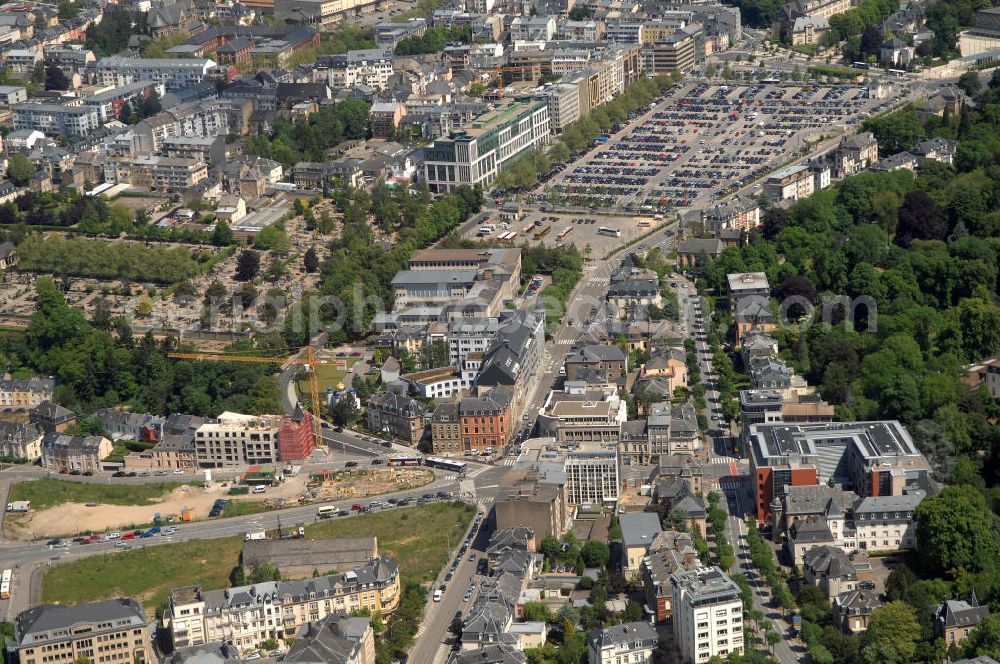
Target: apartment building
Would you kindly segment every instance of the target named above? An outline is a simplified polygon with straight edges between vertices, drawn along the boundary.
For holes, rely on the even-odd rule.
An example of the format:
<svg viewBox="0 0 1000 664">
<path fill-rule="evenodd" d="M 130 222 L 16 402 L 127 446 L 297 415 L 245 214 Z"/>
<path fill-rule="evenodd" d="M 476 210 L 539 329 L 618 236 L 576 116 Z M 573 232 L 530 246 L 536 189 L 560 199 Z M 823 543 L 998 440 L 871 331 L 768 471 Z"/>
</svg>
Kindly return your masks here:
<svg viewBox="0 0 1000 664">
<path fill-rule="evenodd" d="M 157 661 L 150 643 L 150 627 L 143 606 L 133 598 L 123 598 L 72 606 L 52 605 L 36 606 L 18 614 L 14 622 L 14 649 L 21 664 L 70 663 L 85 660 L 98 664 L 150 664 Z"/>
<path fill-rule="evenodd" d="M 547 102 L 550 121 L 551 131 L 555 134 L 561 133 L 565 127 L 580 119 L 581 115 L 580 90 L 578 85 L 570 83 L 557 83 L 548 86 L 539 96 Z"/>
<path fill-rule="evenodd" d="M 100 83 L 117 87 L 143 81 L 152 81 L 161 84 L 169 91 L 191 86 L 203 82 L 211 69 L 217 65 L 212 59 L 178 58 L 135 58 L 119 56 L 109 56 L 99 60 L 96 65 L 96 74 Z"/>
<path fill-rule="evenodd" d="M 478 354 L 485 353 L 500 328 L 499 318 L 463 317 L 449 320 L 447 337 L 449 349 L 449 361 L 454 367 L 463 364 L 470 354 Z"/>
<path fill-rule="evenodd" d="M 371 396 L 367 401 L 365 414 L 366 426 L 370 430 L 387 434 L 405 444 L 416 446 L 424 436 L 426 425 L 426 407 L 423 403 L 389 391 L 382 391 Z"/>
<path fill-rule="evenodd" d="M 742 654 L 744 650 L 743 637 L 743 607 L 739 586 L 716 566 L 702 569 L 675 572 L 671 577 L 674 640 L 683 662 L 690 663 L 706 662 L 716 656 L 724 659 L 732 653 Z"/>
<path fill-rule="evenodd" d="M 163 156 L 175 158 L 189 159 L 204 162 L 213 166 L 223 165 L 226 161 L 226 142 L 223 136 L 176 136 L 164 139 L 162 147 Z"/>
<path fill-rule="evenodd" d="M 657 633 L 648 622 L 633 622 L 595 630 L 588 639 L 588 664 L 621 664 L 626 662 L 649 663 L 659 640 Z"/>
<path fill-rule="evenodd" d="M 814 177 L 808 165 L 800 164 L 786 167 L 768 176 L 764 182 L 764 193 L 773 200 L 777 202 L 787 200 L 795 201 L 810 196 L 814 191 Z"/>
<path fill-rule="evenodd" d="M 437 405 L 431 416 L 431 435 L 432 451 L 434 455 L 443 456 L 462 456 L 464 452 L 463 447 L 462 430 L 459 412 L 459 404 L 455 402 L 444 402 Z"/>
<path fill-rule="evenodd" d="M 208 164 L 200 160 L 175 157 L 148 156 L 142 155 L 127 162 L 129 182 L 135 187 L 147 188 L 154 191 L 175 192 L 180 192 L 190 188 L 208 178 Z"/>
<path fill-rule="evenodd" d="M 101 469 L 101 460 L 113 453 L 113 445 L 111 441 L 101 436 L 73 436 L 53 431 L 45 434 L 40 445 L 41 461 L 43 467 L 60 471 L 96 472 Z"/>
<path fill-rule="evenodd" d="M 194 433 L 196 456 L 201 467 L 220 467 L 275 463 L 280 460 L 280 435 L 282 420 L 280 416 L 254 416 L 228 412 L 224 412 L 218 417 L 218 421 L 202 424 Z"/>
<path fill-rule="evenodd" d="M 758 202 L 750 197 L 736 196 L 702 211 L 701 215 L 706 231 L 716 234 L 725 229 L 735 229 L 747 233 L 759 226 L 761 222 L 760 206 Z"/>
<path fill-rule="evenodd" d="M 508 443 L 512 435 L 513 428 L 512 393 L 509 388 L 499 386 L 489 390 L 485 395 L 462 398 L 459 402 L 459 422 L 461 431 L 463 454 L 479 454 L 488 450 L 497 451 Z"/>
<path fill-rule="evenodd" d="M 479 184 L 487 186 L 495 179 L 497 174 L 511 162 L 531 150 L 543 146 L 548 142 L 550 135 L 548 105 L 539 99 L 519 99 L 506 102 L 480 116 L 464 129 L 436 140 L 425 151 L 425 179 L 431 191 L 439 193 L 452 191 L 462 184 L 473 186 Z"/>
<path fill-rule="evenodd" d="M 118 87 L 84 98 L 84 105 L 97 108 L 100 123 L 104 123 L 119 119 L 127 103 L 141 103 L 149 96 L 153 94 L 162 95 L 164 91 L 162 86 L 151 82 L 138 82 Z"/>
<path fill-rule="evenodd" d="M 365 610 L 388 616 L 397 608 L 400 597 L 399 569 L 396 562 L 386 557 L 378 557 L 370 563 L 341 574 L 326 575 L 303 580 L 267 582 L 205 592 L 197 585 L 178 588 L 172 591 L 162 620 L 164 628 L 170 630 L 174 648 L 220 641 L 231 643 L 244 652 L 258 648 L 264 640 L 293 638 L 297 630 L 308 623 L 324 620 L 330 615 L 342 615 Z"/>
<path fill-rule="evenodd" d="M 871 132 L 863 132 L 853 136 L 843 137 L 835 152 L 835 176 L 841 178 L 850 176 L 875 165 L 878 161 L 878 143 L 874 136 Z"/>
<path fill-rule="evenodd" d="M 770 519 L 772 512 L 772 502 L 786 491 L 785 487 L 831 484 L 851 490 L 860 497 L 902 496 L 906 490 L 923 488 L 930 475 L 929 464 L 916 447 L 908 432 L 897 420 L 884 421 L 781 424 L 777 423 L 750 425 L 747 444 L 759 520 Z"/>
<path fill-rule="evenodd" d="M 595 344 L 589 344 L 572 348 L 567 355 L 564 362 L 566 373 L 566 379 L 571 381 L 578 380 L 586 372 L 596 374 L 608 382 L 614 382 L 624 377 L 628 370 L 627 361 L 629 360 L 619 345 Z"/>
<path fill-rule="evenodd" d="M 21 410 L 29 410 L 52 398 L 55 383 L 53 379 L 32 378 L 28 379 L 0 379 L 0 411 Z"/>
<path fill-rule="evenodd" d="M 348 89 L 356 85 L 365 85 L 378 92 L 386 88 L 393 73 L 392 56 L 389 50 L 381 48 L 371 49 L 352 50 L 342 54 L 322 56 L 318 59 L 316 74 L 321 75 L 325 68 L 327 85 L 333 90 Z"/>
<path fill-rule="evenodd" d="M 14 105 L 11 110 L 11 120 L 16 130 L 33 130 L 40 131 L 50 136 L 61 136 L 73 139 L 83 138 L 94 132 L 101 125 L 97 108 L 87 105 L 69 105 L 29 101 L 21 104 Z"/>
<path fill-rule="evenodd" d="M 616 444 L 605 445 L 587 443 L 568 451 L 564 460 L 564 471 L 566 475 L 568 501 L 574 505 L 588 504 L 598 506 L 614 504 L 618 501 L 620 494 L 619 458 Z"/>
</svg>

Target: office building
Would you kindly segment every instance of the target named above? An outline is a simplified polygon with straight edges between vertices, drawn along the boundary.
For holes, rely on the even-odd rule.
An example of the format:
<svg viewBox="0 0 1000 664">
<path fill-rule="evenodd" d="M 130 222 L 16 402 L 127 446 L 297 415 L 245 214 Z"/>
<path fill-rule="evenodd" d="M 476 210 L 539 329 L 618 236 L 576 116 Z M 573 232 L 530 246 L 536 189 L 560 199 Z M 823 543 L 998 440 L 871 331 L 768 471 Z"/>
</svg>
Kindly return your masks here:
<svg viewBox="0 0 1000 664">
<path fill-rule="evenodd" d="M 696 664 L 705 662 L 716 656 L 726 659 L 731 653 L 742 654 L 744 649 L 743 638 L 743 606 L 739 586 L 717 567 L 675 572 L 671 577 L 674 640 L 683 662 Z"/>
<path fill-rule="evenodd" d="M 886 421 L 783 424 L 777 423 L 751 425 L 748 436 L 748 450 L 759 521 L 771 518 L 772 503 L 786 491 L 786 487 L 823 484 L 835 484 L 852 491 L 860 497 L 902 496 L 906 490 L 921 488 L 930 475 L 929 464 L 916 447 L 908 432 L 897 420 Z"/>
<path fill-rule="evenodd" d="M 518 526 L 525 526 L 531 529 L 539 540 L 550 536 L 558 538 L 566 531 L 571 519 L 564 472 L 551 469 L 510 470 L 502 482 L 494 507 L 497 530 L 513 529 Z"/>
<path fill-rule="evenodd" d="M 506 102 L 480 116 L 463 130 L 438 139 L 425 150 L 425 179 L 431 191 L 437 193 L 448 192 L 463 184 L 471 186 L 479 184 L 487 187 L 496 178 L 497 174 L 513 161 L 530 151 L 546 144 L 550 135 L 548 106 L 544 101 L 536 99 L 522 99 Z"/>
<path fill-rule="evenodd" d="M 585 505 L 603 506 L 616 503 L 620 495 L 619 459 L 616 444 L 604 445 L 588 443 L 566 452 L 564 464 L 569 502 L 574 505 Z"/>
<path fill-rule="evenodd" d="M 14 649 L 21 664 L 42 664 L 58 662 L 70 663 L 85 660 L 98 664 L 150 664 L 156 661 L 150 642 L 150 628 L 143 606 L 133 599 L 125 598 L 71 606 L 51 605 L 36 606 L 18 614 L 14 622 Z"/>
</svg>

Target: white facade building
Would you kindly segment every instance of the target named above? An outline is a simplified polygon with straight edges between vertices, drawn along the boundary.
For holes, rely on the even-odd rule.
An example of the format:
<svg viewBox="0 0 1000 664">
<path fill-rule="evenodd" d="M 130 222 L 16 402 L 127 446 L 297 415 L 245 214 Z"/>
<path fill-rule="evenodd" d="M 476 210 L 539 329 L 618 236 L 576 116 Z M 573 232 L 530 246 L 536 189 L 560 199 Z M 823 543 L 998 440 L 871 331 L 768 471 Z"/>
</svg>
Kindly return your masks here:
<svg viewBox="0 0 1000 664">
<path fill-rule="evenodd" d="M 588 504 L 599 506 L 617 502 L 620 494 L 619 465 L 619 457 L 615 446 L 606 446 L 585 444 L 566 454 L 564 465 L 568 498 L 569 503 L 577 505 Z"/>
<path fill-rule="evenodd" d="M 725 659 L 732 653 L 743 654 L 743 607 L 739 586 L 717 567 L 677 572 L 671 575 L 674 640 L 684 662 L 697 664 L 705 662 L 715 655 Z"/>
</svg>

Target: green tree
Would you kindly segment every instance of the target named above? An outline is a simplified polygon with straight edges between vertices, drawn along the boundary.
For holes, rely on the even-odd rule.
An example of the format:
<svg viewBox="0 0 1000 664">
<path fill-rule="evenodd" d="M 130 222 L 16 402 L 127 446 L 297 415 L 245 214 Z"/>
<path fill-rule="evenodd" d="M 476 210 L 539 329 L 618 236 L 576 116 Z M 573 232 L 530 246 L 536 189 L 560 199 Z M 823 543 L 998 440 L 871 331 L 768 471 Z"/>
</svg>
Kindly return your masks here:
<svg viewBox="0 0 1000 664">
<path fill-rule="evenodd" d="M 559 163 L 568 161 L 571 155 L 570 150 L 562 140 L 557 140 L 554 141 L 549 149 L 549 157 L 554 162 Z"/>
<path fill-rule="evenodd" d="M 60 67 L 53 65 L 48 65 L 45 69 L 45 90 L 62 91 L 68 90 L 70 86 L 70 82 Z"/>
<path fill-rule="evenodd" d="M 967 658 L 990 657 L 996 659 L 1000 658 L 1000 614 L 993 613 L 981 621 L 962 642 L 962 648 Z"/>
<path fill-rule="evenodd" d="M 978 71 L 972 70 L 964 73 L 960 76 L 957 83 L 958 87 L 971 97 L 977 97 L 982 88 Z"/>
<path fill-rule="evenodd" d="M 354 396 L 350 393 L 334 401 L 330 410 L 330 416 L 336 425 L 341 426 L 348 426 L 357 420 L 360 415 Z"/>
<path fill-rule="evenodd" d="M 280 571 L 277 567 L 269 563 L 264 562 L 257 563 L 252 567 L 251 572 L 247 580 L 250 584 L 272 581 L 281 581 L 281 576 Z"/>
<path fill-rule="evenodd" d="M 606 568 L 611 556 L 610 548 L 605 543 L 595 540 L 588 540 L 583 545 L 581 549 L 581 554 L 585 564 L 588 567 Z"/>
<path fill-rule="evenodd" d="M 867 630 L 862 639 L 862 657 L 869 664 L 902 664 L 913 661 L 917 648 L 917 642 L 920 637 L 920 627 L 917 621 L 916 609 L 902 601 L 895 601 L 873 610 Z"/>
<path fill-rule="evenodd" d="M 939 494 L 926 498 L 917 508 L 915 515 L 916 520 L 917 550 L 922 559 L 934 573 L 956 575 L 960 569 L 975 572 L 991 569 L 996 559 L 997 539 L 992 527 L 993 517 L 984 497 L 973 487 L 962 485 L 945 487 Z"/>
<path fill-rule="evenodd" d="M 308 273 L 314 273 L 319 268 L 320 262 L 317 253 L 314 248 L 310 247 L 304 255 L 303 260 L 304 269 Z"/>
<path fill-rule="evenodd" d="M 234 241 L 234 236 L 227 222 L 223 220 L 217 220 L 213 231 L 212 242 L 215 246 L 221 247 L 231 245 Z"/>
<path fill-rule="evenodd" d="M 21 153 L 16 153 L 8 160 L 7 174 L 8 178 L 17 186 L 25 186 L 36 171 L 36 168 L 25 154 Z"/>
<path fill-rule="evenodd" d="M 237 281 L 251 281 L 258 275 L 260 268 L 260 254 L 256 251 L 247 249 L 240 252 L 237 261 L 237 265 L 235 277 Z"/>
<path fill-rule="evenodd" d="M 532 622 L 548 622 L 552 620 L 552 616 L 549 610 L 543 603 L 535 601 L 525 602 L 523 607 L 524 615 L 524 620 Z"/>
</svg>

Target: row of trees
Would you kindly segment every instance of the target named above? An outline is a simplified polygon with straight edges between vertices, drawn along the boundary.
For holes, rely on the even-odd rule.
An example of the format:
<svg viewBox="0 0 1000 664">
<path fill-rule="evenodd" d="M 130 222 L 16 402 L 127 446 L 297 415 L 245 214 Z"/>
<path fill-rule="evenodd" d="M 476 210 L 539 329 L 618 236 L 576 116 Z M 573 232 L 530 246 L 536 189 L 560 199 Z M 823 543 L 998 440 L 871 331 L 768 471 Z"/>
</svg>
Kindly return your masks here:
<svg viewBox="0 0 1000 664">
<path fill-rule="evenodd" d="M 57 233 L 46 237 L 31 233 L 18 247 L 19 269 L 47 274 L 92 277 L 106 279 L 125 279 L 137 281 L 161 283 L 175 283 L 195 275 L 199 270 L 199 262 L 190 249 L 183 247 L 147 247 L 140 243 L 122 242 L 109 242 L 78 237 L 67 239 Z"/>
</svg>

